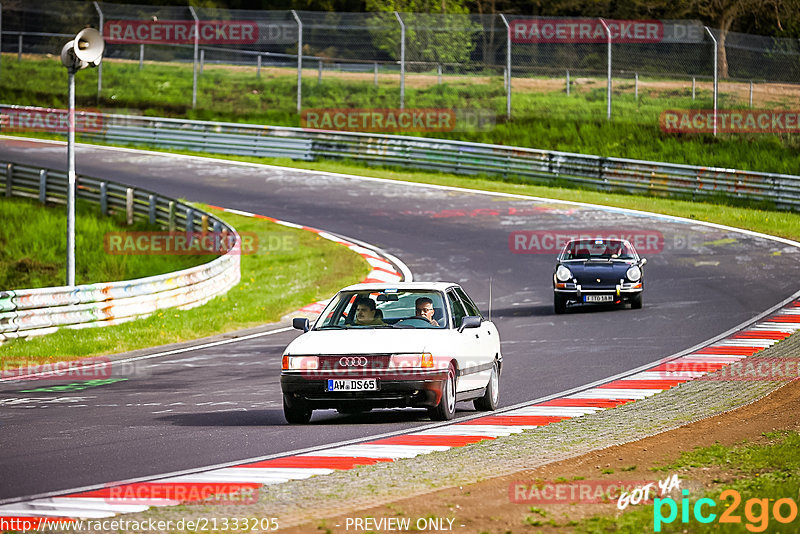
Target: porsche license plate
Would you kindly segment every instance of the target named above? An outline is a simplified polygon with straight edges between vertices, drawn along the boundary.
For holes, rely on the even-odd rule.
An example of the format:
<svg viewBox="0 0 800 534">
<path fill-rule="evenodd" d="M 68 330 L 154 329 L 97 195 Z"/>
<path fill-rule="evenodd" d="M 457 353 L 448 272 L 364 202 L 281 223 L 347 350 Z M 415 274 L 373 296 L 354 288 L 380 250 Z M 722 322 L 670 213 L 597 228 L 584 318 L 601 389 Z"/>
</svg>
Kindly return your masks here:
<svg viewBox="0 0 800 534">
<path fill-rule="evenodd" d="M 328 379 L 326 391 L 378 391 L 378 383 L 377 379 Z"/>
<path fill-rule="evenodd" d="M 613 302 L 613 295 L 604 295 L 584 295 L 584 302 Z"/>
</svg>

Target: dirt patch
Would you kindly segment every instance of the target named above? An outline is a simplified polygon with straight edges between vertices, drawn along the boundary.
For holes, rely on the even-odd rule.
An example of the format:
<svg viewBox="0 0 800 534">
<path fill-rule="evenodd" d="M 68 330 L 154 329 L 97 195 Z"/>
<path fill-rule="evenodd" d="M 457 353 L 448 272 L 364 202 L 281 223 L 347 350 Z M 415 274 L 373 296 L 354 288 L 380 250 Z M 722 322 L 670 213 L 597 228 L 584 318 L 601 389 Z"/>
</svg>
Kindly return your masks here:
<svg viewBox="0 0 800 534">
<path fill-rule="evenodd" d="M 778 430 L 800 431 L 800 414 L 796 408 L 800 402 L 800 381 L 794 381 L 757 402 L 732 411 L 634 442 L 597 451 L 575 458 L 470 485 L 447 489 L 336 517 L 316 520 L 298 527 L 281 530 L 286 533 L 331 532 L 396 532 L 405 530 L 394 528 L 377 528 L 376 523 L 364 523 L 366 518 L 402 520 L 410 519 L 411 530 L 436 531 L 431 525 L 455 532 L 515 532 L 533 530 L 544 532 L 569 532 L 576 521 L 596 515 L 619 515 L 615 499 L 592 503 L 561 504 L 537 500 L 537 496 L 547 497 L 544 492 L 531 493 L 530 488 L 542 489 L 557 482 L 570 483 L 575 487 L 608 489 L 619 486 L 638 486 L 647 481 L 663 480 L 676 473 L 681 479 L 681 488 L 706 488 L 732 480 L 733 472 L 714 468 L 682 469 L 676 472 L 652 472 L 649 468 L 664 465 L 678 458 L 681 452 L 718 443 L 728 446 L 743 442 L 762 443 L 767 441 L 763 433 Z M 523 503 L 511 502 L 515 495 L 531 501 Z M 369 528 L 357 528 L 355 521 L 359 519 Z M 384 526 L 398 525 L 384 522 Z"/>
</svg>

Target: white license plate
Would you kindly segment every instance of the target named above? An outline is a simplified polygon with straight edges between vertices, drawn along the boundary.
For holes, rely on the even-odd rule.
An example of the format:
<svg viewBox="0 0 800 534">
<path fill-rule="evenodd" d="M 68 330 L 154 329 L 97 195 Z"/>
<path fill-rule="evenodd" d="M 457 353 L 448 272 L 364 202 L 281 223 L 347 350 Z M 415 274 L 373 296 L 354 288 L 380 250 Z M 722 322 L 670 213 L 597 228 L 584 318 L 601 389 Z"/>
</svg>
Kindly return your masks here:
<svg viewBox="0 0 800 534">
<path fill-rule="evenodd" d="M 378 383 L 377 379 L 328 379 L 326 391 L 378 391 Z"/>
<path fill-rule="evenodd" d="M 613 295 L 606 295 L 600 294 L 602 295 L 584 295 L 584 302 L 609 302 L 613 301 Z"/>
</svg>

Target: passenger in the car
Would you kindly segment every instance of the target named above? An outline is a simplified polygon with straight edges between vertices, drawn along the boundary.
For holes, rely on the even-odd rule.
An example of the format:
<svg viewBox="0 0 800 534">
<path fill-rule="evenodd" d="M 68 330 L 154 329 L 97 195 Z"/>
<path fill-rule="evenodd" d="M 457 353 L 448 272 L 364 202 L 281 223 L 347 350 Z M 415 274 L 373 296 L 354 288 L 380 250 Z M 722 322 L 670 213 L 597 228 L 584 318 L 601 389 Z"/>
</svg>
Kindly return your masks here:
<svg viewBox="0 0 800 534">
<path fill-rule="evenodd" d="M 381 318 L 382 314 L 380 316 L 375 303 L 370 297 L 359 297 L 355 302 L 356 308 L 354 325 L 383 325 L 385 324 Z"/>
<path fill-rule="evenodd" d="M 431 298 L 427 297 L 420 297 L 415 302 L 416 316 L 426 320 L 434 326 L 439 326 L 439 323 L 433 318 L 434 312 L 433 302 Z"/>
</svg>

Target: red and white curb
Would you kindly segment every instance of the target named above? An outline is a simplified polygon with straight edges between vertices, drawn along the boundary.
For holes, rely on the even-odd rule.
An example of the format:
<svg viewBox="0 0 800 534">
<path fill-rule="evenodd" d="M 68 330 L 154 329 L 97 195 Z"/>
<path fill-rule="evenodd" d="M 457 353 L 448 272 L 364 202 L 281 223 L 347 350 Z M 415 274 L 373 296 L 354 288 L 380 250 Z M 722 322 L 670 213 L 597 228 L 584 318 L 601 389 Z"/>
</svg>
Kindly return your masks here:
<svg viewBox="0 0 800 534">
<path fill-rule="evenodd" d="M 143 482 L 123 484 L 61 496 L 37 499 L 0 506 L 0 521 L 29 520 L 34 526 L 58 520 L 108 518 L 116 515 L 143 511 L 152 506 L 170 506 L 256 491 L 258 487 L 322 475 L 359 466 L 393 461 L 497 438 L 611 408 L 650 396 L 713 372 L 745 359 L 779 342 L 800 329 L 800 299 L 796 299 L 750 326 L 692 352 L 657 364 L 620 379 L 614 379 L 575 393 L 498 413 L 405 434 L 379 438 L 365 442 L 335 446 L 298 454 Z"/>
<path fill-rule="evenodd" d="M 309 231 L 316 234 L 321 238 L 335 242 L 347 247 L 352 251 L 362 256 L 372 269 L 362 282 L 367 283 L 387 283 L 412 280 L 412 275 L 409 269 L 396 258 L 384 252 L 377 251 L 353 240 L 349 240 L 315 228 L 285 221 L 262 215 L 240 210 L 213 206 L 209 208 L 243 216 L 266 220 L 284 226 Z M 326 300 L 310 304 L 298 310 L 297 312 L 320 315 L 329 301 Z"/>
</svg>

